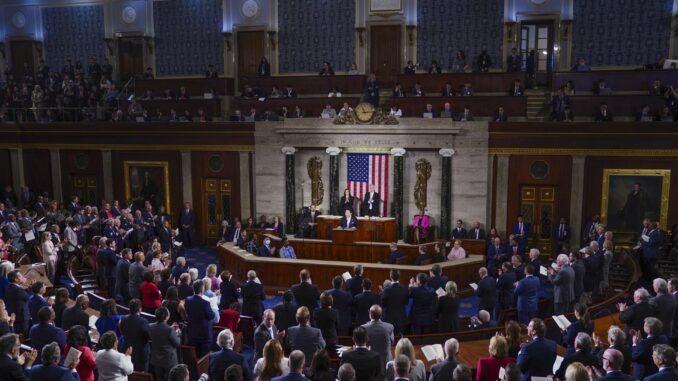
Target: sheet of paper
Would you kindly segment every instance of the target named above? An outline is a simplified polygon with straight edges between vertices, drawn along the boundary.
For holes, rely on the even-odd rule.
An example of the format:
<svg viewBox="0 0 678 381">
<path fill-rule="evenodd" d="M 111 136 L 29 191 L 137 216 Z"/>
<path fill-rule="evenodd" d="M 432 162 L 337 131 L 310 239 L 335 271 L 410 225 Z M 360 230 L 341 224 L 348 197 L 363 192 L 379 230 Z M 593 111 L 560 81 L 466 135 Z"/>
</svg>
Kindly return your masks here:
<svg viewBox="0 0 678 381">
<path fill-rule="evenodd" d="M 98 317 L 93 315 L 89 317 L 89 327 L 92 328 L 96 328 L 96 322 L 98 319 Z"/>
<path fill-rule="evenodd" d="M 447 294 L 445 290 L 441 287 L 440 287 L 436 290 L 436 294 L 440 297 L 445 296 Z"/>
<path fill-rule="evenodd" d="M 474 291 L 477 291 L 478 287 L 479 286 L 475 283 L 470 283 L 470 287 L 473 288 Z"/>
<path fill-rule="evenodd" d="M 82 352 L 78 350 L 73 347 L 70 347 L 69 351 L 64 361 L 63 367 L 67 367 L 77 359 L 79 359 L 79 358 L 82 353 Z"/>
<path fill-rule="evenodd" d="M 435 345 L 431 345 L 423 346 L 421 349 L 427 360 L 428 362 L 433 361 L 437 358 L 440 358 L 444 357 L 444 356 L 442 352 L 442 345 L 438 344 L 433 344 Z"/>
<path fill-rule="evenodd" d="M 548 273 L 546 267 L 542 266 L 541 265 L 539 271 L 541 275 L 546 276 L 548 276 Z"/>
<path fill-rule="evenodd" d="M 553 365 L 553 373 L 555 374 L 560 367 L 562 363 L 564 358 L 561 356 L 557 356 L 555 361 Z"/>
<path fill-rule="evenodd" d="M 346 281 L 352 278 L 351 274 L 349 272 L 345 272 L 342 275 L 342 279 L 343 277 L 344 281 Z"/>
<path fill-rule="evenodd" d="M 46 230 L 47 226 L 47 224 L 43 224 L 39 226 L 38 226 L 36 230 L 39 232 L 44 232 Z"/>
<path fill-rule="evenodd" d="M 32 241 L 35 240 L 35 236 L 33 232 L 34 231 L 29 231 L 24 234 L 24 235 L 26 242 Z"/>
<path fill-rule="evenodd" d="M 505 368 L 503 367 L 502 366 L 499 370 L 498 379 L 500 380 L 504 380 L 504 379 L 506 372 Z"/>
</svg>

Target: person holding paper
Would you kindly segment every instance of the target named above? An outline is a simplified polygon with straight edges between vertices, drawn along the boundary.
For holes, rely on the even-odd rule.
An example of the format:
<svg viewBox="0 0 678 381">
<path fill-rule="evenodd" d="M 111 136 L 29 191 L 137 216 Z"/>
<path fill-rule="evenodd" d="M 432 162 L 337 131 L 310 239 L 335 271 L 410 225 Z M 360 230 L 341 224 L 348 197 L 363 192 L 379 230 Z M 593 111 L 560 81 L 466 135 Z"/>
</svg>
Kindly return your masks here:
<svg viewBox="0 0 678 381">
<path fill-rule="evenodd" d="M 574 301 L 574 271 L 569 264 L 569 257 L 565 254 L 560 254 L 557 258 L 557 269 L 555 269 L 551 266 L 547 269 L 548 273 L 548 279 L 554 286 L 554 315 L 561 315 L 569 312 L 570 308 L 570 304 Z"/>
<path fill-rule="evenodd" d="M 419 273 L 415 279 L 411 280 L 409 291 L 412 299 L 411 316 L 412 333 L 415 334 L 430 333 L 433 322 L 433 308 L 436 298 L 435 290 L 433 290 L 426 285 L 428 279 L 426 273 Z"/>
<path fill-rule="evenodd" d="M 436 359 L 436 364 L 431 367 L 431 375 L 428 381 L 447 381 L 453 379 L 453 373 L 458 364 L 457 358 L 456 357 L 459 351 L 459 343 L 457 339 L 451 338 L 446 341 L 444 345 L 444 349 L 446 357 L 443 361 L 442 357 Z"/>
<path fill-rule="evenodd" d="M 458 314 L 460 299 L 457 293 L 457 287 L 456 283 L 452 281 L 448 281 L 445 286 L 445 294 L 438 298 L 438 306 L 436 315 L 438 319 L 438 332 L 454 332 L 459 330 L 459 312 Z"/>
<path fill-rule="evenodd" d="M 481 267 L 478 271 L 480 279 L 478 282 L 474 294 L 479 298 L 478 307 L 479 310 L 485 310 L 491 313 L 494 311 L 497 299 L 497 294 L 496 281 L 494 277 L 488 275 L 488 271 L 485 267 Z"/>
<path fill-rule="evenodd" d="M 64 351 L 67 355 L 63 365 L 68 366 L 70 365 L 69 357 L 70 358 L 77 355 L 75 358 L 79 360 L 75 367 L 81 381 L 94 381 L 94 372 L 96 368 L 96 362 L 93 351 L 88 347 L 89 339 L 87 326 L 75 326 L 68 331 L 67 340 L 67 345 L 64 349 Z M 75 351 L 72 356 L 71 351 Z"/>
<path fill-rule="evenodd" d="M 553 373 L 553 365 L 557 356 L 556 343 L 553 341 L 544 337 L 546 332 L 546 327 L 543 320 L 534 317 L 529 323 L 527 329 L 527 333 L 531 341 L 523 345 L 518 353 L 517 362 L 521 371 L 521 381 L 530 381 L 532 377 L 545 377 Z"/>
<path fill-rule="evenodd" d="M 578 303 L 574 305 L 574 316 L 577 319 L 563 330 L 563 342 L 567 347 L 567 355 L 572 355 L 575 351 L 575 340 L 578 334 L 582 332 L 592 335 L 594 331 L 594 323 L 591 319 L 586 305 Z M 560 317 L 565 317 L 561 315 Z"/>
<path fill-rule="evenodd" d="M 494 336 L 490 339 L 489 348 L 490 357 L 482 357 L 478 359 L 476 367 L 476 376 L 475 381 L 496 381 L 500 372 L 500 368 L 504 368 L 507 364 L 515 362 L 515 358 L 508 356 L 508 344 L 503 336 Z"/>
</svg>

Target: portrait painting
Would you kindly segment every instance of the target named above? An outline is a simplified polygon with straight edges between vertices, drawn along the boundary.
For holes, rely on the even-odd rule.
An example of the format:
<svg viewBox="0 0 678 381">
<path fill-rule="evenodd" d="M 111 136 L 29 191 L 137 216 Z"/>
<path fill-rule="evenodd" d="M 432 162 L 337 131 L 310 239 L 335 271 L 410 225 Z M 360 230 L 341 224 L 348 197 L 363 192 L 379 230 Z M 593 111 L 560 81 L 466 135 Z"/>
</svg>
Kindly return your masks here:
<svg viewBox="0 0 678 381">
<path fill-rule="evenodd" d="M 156 212 L 160 206 L 164 206 L 168 213 L 170 209 L 168 161 L 124 161 L 124 168 L 125 194 L 126 199 L 133 199 L 136 208 L 142 208 L 147 200 L 153 207 Z"/>
<path fill-rule="evenodd" d="M 667 222 L 668 204 L 670 180 L 670 170 L 636 169 L 603 169 L 603 184 L 601 210 L 601 222 L 606 225 L 609 230 L 621 232 L 639 232 L 642 228 L 642 221 L 646 218 L 659 222 L 662 229 L 666 228 Z"/>
</svg>

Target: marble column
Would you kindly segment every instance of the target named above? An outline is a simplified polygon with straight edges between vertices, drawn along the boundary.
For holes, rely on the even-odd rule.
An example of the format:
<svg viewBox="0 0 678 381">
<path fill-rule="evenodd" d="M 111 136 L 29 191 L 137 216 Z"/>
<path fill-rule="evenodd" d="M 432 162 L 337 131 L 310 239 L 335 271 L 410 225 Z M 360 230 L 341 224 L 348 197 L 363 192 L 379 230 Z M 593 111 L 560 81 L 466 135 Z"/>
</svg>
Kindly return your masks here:
<svg viewBox="0 0 678 381">
<path fill-rule="evenodd" d="M 24 169 L 23 158 L 23 150 L 20 148 L 16 149 L 10 149 L 10 158 L 12 173 L 12 185 L 15 192 L 20 191 L 21 187 L 25 185 Z"/>
<path fill-rule="evenodd" d="M 508 203 L 509 161 L 510 157 L 509 155 L 497 155 L 496 190 L 495 204 L 496 206 L 495 227 L 500 234 L 507 233 Z"/>
<path fill-rule="evenodd" d="M 63 195 L 62 182 L 61 183 L 62 177 L 61 169 L 60 150 L 52 148 L 50 150 L 49 148 L 51 166 L 52 184 L 52 193 L 54 199 L 64 201 Z"/>
<path fill-rule="evenodd" d="M 240 181 L 240 197 L 241 213 L 240 211 L 241 220 L 253 215 L 251 208 L 251 199 L 250 176 L 250 157 L 248 152 L 240 152 L 239 155 Z"/>
<path fill-rule="evenodd" d="M 281 150 L 285 157 L 286 190 L 285 199 L 286 212 L 285 225 L 287 234 L 294 234 L 296 231 L 296 212 L 295 193 L 296 189 L 295 180 L 295 158 L 294 156 L 297 151 L 296 147 L 284 146 Z"/>
<path fill-rule="evenodd" d="M 570 247 L 580 247 L 581 243 L 580 241 L 581 237 L 583 217 L 582 216 L 584 192 L 584 187 L 585 165 L 586 156 L 572 156 L 571 199 L 569 221 L 571 232 Z"/>
<path fill-rule="evenodd" d="M 338 202 L 340 197 L 339 182 L 339 154 L 342 150 L 338 147 L 328 147 L 325 152 L 330 155 L 329 176 L 329 189 L 330 207 L 329 209 L 331 214 L 338 214 Z"/>
<path fill-rule="evenodd" d="M 109 149 L 101 149 L 102 158 L 103 174 L 103 178 L 104 198 L 107 200 L 111 200 L 115 199 L 114 195 L 113 176 L 112 151 Z"/>
<path fill-rule="evenodd" d="M 438 237 L 450 240 L 451 236 L 452 210 L 452 157 L 456 150 L 449 148 L 444 148 L 439 150 L 439 153 L 442 157 L 441 195 L 441 212 L 440 229 L 438 233 Z"/>
<path fill-rule="evenodd" d="M 186 202 L 190 202 L 193 206 L 195 208 L 193 200 L 192 187 L 192 173 L 191 152 L 186 150 L 182 150 L 181 153 L 182 184 L 182 189 L 183 201 L 181 205 Z"/>
<path fill-rule="evenodd" d="M 397 239 L 402 241 L 404 228 L 403 221 L 404 205 L 403 201 L 404 195 L 404 157 L 406 150 L 402 148 L 392 148 L 390 154 L 394 156 L 393 165 L 393 190 L 392 213 L 395 218 L 396 226 Z"/>
</svg>

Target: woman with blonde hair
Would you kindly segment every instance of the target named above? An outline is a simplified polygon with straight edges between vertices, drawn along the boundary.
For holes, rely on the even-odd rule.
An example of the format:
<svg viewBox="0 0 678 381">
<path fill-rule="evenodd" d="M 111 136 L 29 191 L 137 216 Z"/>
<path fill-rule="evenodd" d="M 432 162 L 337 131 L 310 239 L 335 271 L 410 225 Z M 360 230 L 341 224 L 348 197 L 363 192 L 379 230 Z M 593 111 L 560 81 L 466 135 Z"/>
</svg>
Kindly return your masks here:
<svg viewBox="0 0 678 381">
<path fill-rule="evenodd" d="M 406 356 L 410 361 L 411 367 L 410 365 L 409 380 L 412 381 L 426 381 L 426 371 L 424 363 L 416 358 L 416 353 L 412 342 L 407 338 L 401 338 L 397 343 L 395 347 L 394 359 L 401 355 Z M 386 380 L 391 380 L 395 379 L 394 360 L 387 362 L 386 369 Z"/>
<path fill-rule="evenodd" d="M 13 313 L 9 317 L 4 300 L 0 299 L 0 336 L 9 333 L 14 333 L 14 327 L 13 327 L 15 319 L 15 314 Z"/>
<path fill-rule="evenodd" d="M 459 330 L 459 316 L 458 312 L 460 299 L 457 293 L 457 284 L 453 281 L 448 281 L 445 286 L 446 295 L 439 298 L 438 303 L 437 315 L 438 319 L 438 328 L 439 332 L 453 332 Z"/>
<path fill-rule="evenodd" d="M 496 335 L 490 339 L 488 351 L 489 351 L 490 357 L 483 357 L 478 359 L 476 375 L 476 381 L 494 381 L 498 379 L 499 369 L 505 367 L 507 364 L 516 362 L 514 357 L 508 357 L 508 345 L 507 341 L 504 337 Z"/>
<path fill-rule="evenodd" d="M 41 241 L 41 245 L 43 260 L 46 265 L 47 275 L 50 281 L 54 284 L 55 280 L 56 264 L 58 256 L 58 249 L 59 245 L 55 246 L 51 239 L 51 233 L 46 231 L 42 233 Z"/>
<path fill-rule="evenodd" d="M 578 362 L 574 362 L 567 367 L 565 374 L 565 381 L 590 381 L 591 379 L 586 367 L 582 363 Z"/>
<path fill-rule="evenodd" d="M 278 340 L 272 339 L 266 343 L 263 349 L 263 357 L 257 360 L 254 369 L 255 381 L 269 381 L 275 377 L 284 376 L 289 373 L 289 359 L 285 357 L 281 344 Z"/>
<path fill-rule="evenodd" d="M 209 278 L 211 281 L 211 291 L 218 294 L 219 290 L 221 281 L 220 281 L 219 277 L 216 276 L 217 272 L 217 265 L 215 264 L 211 264 L 207 266 L 206 270 L 206 274 L 205 278 Z"/>
</svg>

